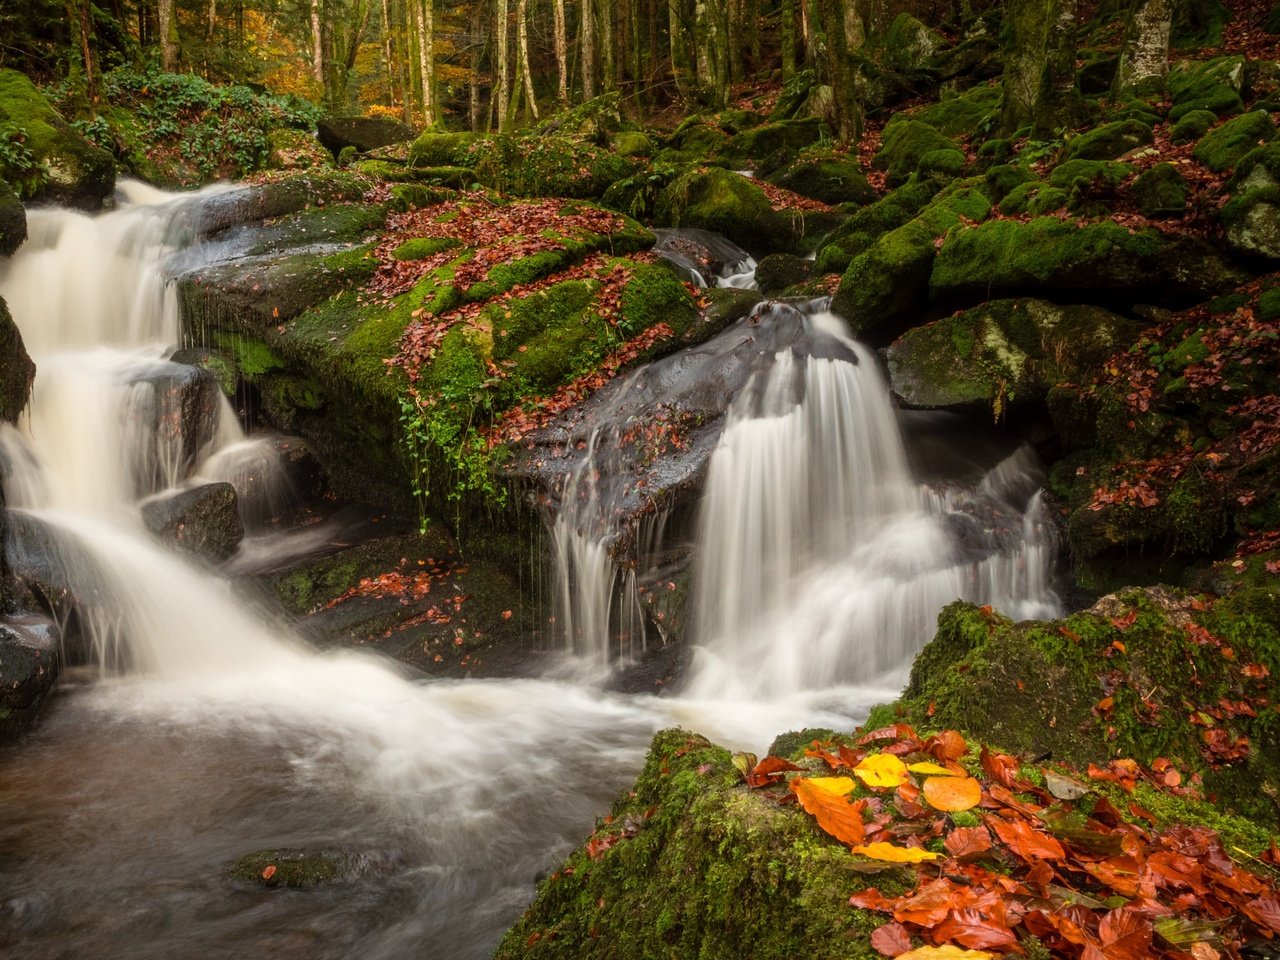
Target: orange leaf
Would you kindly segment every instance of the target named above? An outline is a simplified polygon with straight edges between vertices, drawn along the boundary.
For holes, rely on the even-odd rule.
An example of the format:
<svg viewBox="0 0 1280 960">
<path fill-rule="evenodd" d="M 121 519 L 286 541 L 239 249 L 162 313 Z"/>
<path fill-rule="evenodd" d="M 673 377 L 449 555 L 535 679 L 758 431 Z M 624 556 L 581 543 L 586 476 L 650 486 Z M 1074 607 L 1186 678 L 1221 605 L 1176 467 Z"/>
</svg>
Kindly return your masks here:
<svg viewBox="0 0 1280 960">
<path fill-rule="evenodd" d="M 273 863 L 264 868 L 261 874 L 262 879 L 269 880 L 275 875 L 277 868 Z"/>
<path fill-rule="evenodd" d="M 923 793 L 927 802 L 936 809 L 950 812 L 968 810 L 977 805 L 981 800 L 982 792 L 980 783 L 971 777 L 942 776 L 928 778 L 923 785 Z"/>
<path fill-rule="evenodd" d="M 943 762 L 957 760 L 968 752 L 968 748 L 963 737 L 958 731 L 948 730 L 929 738 L 925 745 L 925 750 Z"/>
<path fill-rule="evenodd" d="M 913 848 L 901 847 L 885 842 L 878 842 L 869 844 L 851 847 L 853 852 L 874 859 L 888 862 L 905 863 L 915 863 L 938 859 L 939 855 L 921 848 Z"/>
<path fill-rule="evenodd" d="M 882 925 L 871 934 L 870 941 L 872 946 L 883 955 L 889 957 L 897 957 L 911 950 L 910 934 L 903 925 L 895 921 Z"/>
<path fill-rule="evenodd" d="M 1009 755 L 992 753 L 983 746 L 980 756 L 980 761 L 983 769 L 987 775 L 1000 784 L 1011 789 L 1016 789 L 1019 779 L 1020 765 L 1017 759 Z"/>
<path fill-rule="evenodd" d="M 843 843 L 851 846 L 861 843 L 865 836 L 862 812 L 865 802 L 850 803 L 845 797 L 854 787 L 853 781 L 847 777 L 835 778 L 799 778 L 791 780 L 789 787 L 802 807 L 815 818 L 823 830 Z"/>
<path fill-rule="evenodd" d="M 1008 821 L 995 817 L 988 817 L 987 821 L 1002 842 L 1021 858 L 1030 863 L 1040 860 L 1065 860 L 1066 856 L 1064 848 L 1058 840 L 1038 831 L 1024 820 Z"/>
<path fill-rule="evenodd" d="M 947 835 L 944 844 L 948 852 L 954 857 L 959 859 L 974 858 L 990 851 L 992 843 L 990 834 L 986 827 L 982 826 L 957 828 Z"/>
</svg>

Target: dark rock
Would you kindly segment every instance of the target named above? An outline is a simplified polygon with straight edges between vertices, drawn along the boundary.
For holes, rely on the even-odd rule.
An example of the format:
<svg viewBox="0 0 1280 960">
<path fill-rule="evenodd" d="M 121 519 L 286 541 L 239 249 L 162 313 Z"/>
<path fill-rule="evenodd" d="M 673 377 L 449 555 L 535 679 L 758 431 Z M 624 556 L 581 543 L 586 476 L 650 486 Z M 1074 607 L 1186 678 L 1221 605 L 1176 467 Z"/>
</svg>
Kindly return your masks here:
<svg viewBox="0 0 1280 960">
<path fill-rule="evenodd" d="M 1275 128 L 1267 111 L 1258 110 L 1231 119 L 1204 135 L 1193 152 L 1193 156 L 1211 170 L 1218 173 L 1228 171 L 1256 148 L 1272 139 L 1275 134 Z"/>
<path fill-rule="evenodd" d="M 201 452 L 215 436 L 221 413 L 220 391 L 218 381 L 210 369 L 176 363 L 160 362 L 142 367 L 132 378 L 132 383 L 149 385 L 154 393 L 148 412 L 152 419 L 149 429 L 153 431 L 158 449 L 168 448 L 178 456 L 178 476 L 170 476 L 165 473 L 167 468 L 160 457 L 153 465 L 153 477 L 140 476 L 145 493 L 184 477 L 195 465 Z"/>
<path fill-rule="evenodd" d="M 1140 175 L 1132 185 L 1132 192 L 1141 213 L 1149 218 L 1180 217 L 1185 213 L 1189 191 L 1186 181 L 1171 163 L 1159 163 Z"/>
<path fill-rule="evenodd" d="M 302 889 L 355 879 L 368 872 L 359 857 L 349 852 L 335 849 L 312 849 L 282 848 L 256 851 L 240 858 L 227 866 L 226 874 L 232 880 L 265 886 Z"/>
<path fill-rule="evenodd" d="M 51 620 L 33 616 L 14 616 L 0 623 L 0 741 L 19 735 L 32 724 L 57 680 L 61 663 L 59 631 Z"/>
<path fill-rule="evenodd" d="M 806 280 L 812 275 L 813 262 L 790 254 L 771 254 L 760 261 L 756 271 L 756 280 L 759 290 L 766 295 L 779 293 Z"/>
<path fill-rule="evenodd" d="M 317 125 L 318 137 L 322 145 L 336 156 L 346 147 L 353 147 L 361 153 L 367 153 L 380 147 L 414 140 L 417 132 L 401 122 L 388 117 L 327 117 L 320 120 Z"/>
<path fill-rule="evenodd" d="M 911 119 L 903 119 L 892 122 L 885 128 L 880 149 L 873 158 L 872 165 L 887 172 L 889 184 L 902 184 L 918 167 L 922 158 L 929 153 L 940 150 L 956 150 L 956 145 L 931 125 Z"/>
<path fill-rule="evenodd" d="M 14 423 L 27 404 L 35 374 L 35 365 L 26 351 L 19 329 L 12 319 L 4 300 L 0 298 L 0 419 Z"/>
<path fill-rule="evenodd" d="M 0 179 L 0 256 L 11 256 L 26 239 L 27 233 L 25 210 L 20 200 L 7 183 Z"/>
<path fill-rule="evenodd" d="M 1102 125 L 1072 139 L 1066 145 L 1065 152 L 1067 159 L 1112 160 L 1153 141 L 1154 137 L 1151 127 L 1138 120 L 1122 120 Z"/>
<path fill-rule="evenodd" d="M 742 272 L 746 269 L 750 254 L 720 234 L 696 228 L 659 228 L 654 231 L 656 241 L 653 250 L 670 263 L 683 278 L 701 286 L 711 286 L 719 278 Z"/>
<path fill-rule="evenodd" d="M 235 488 L 229 482 L 216 482 L 201 485 L 184 491 L 162 494 L 142 504 L 142 519 L 149 530 L 161 540 L 172 543 L 183 550 L 215 563 L 225 560 L 233 554 L 244 534 L 244 529 L 239 514 Z"/>
<path fill-rule="evenodd" d="M 773 122 L 742 131 L 729 139 L 720 150 L 717 158 L 723 163 L 736 167 L 754 165 L 782 150 L 796 152 L 815 142 L 822 136 L 823 123 L 815 117 L 795 120 Z"/>
<path fill-rule="evenodd" d="M 815 158 L 805 157 L 768 176 L 768 182 L 803 196 L 833 205 L 843 203 L 869 204 L 876 199 L 876 192 L 870 185 L 856 162 L 843 157 L 833 156 Z"/>
</svg>

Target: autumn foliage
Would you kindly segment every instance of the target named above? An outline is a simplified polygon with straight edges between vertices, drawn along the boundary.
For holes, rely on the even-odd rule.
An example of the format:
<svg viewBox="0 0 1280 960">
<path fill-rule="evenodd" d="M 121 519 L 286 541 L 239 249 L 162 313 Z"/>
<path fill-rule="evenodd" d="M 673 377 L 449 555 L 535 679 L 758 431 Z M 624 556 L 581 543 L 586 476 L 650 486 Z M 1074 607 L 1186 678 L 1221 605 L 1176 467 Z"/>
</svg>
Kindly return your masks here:
<svg viewBox="0 0 1280 960">
<path fill-rule="evenodd" d="M 866 733 L 855 745 L 815 743 L 806 751 L 809 768 L 773 756 L 744 767 L 748 787 L 771 794 L 781 803 L 797 802 L 825 832 L 852 849 L 851 871 L 870 874 L 891 870 L 898 889 L 903 868 L 915 872 L 914 888 L 897 896 L 884 894 L 874 883 L 851 896 L 850 905 L 885 915 L 885 921 L 871 936 L 872 945 L 884 956 L 921 960 L 951 957 L 1042 956 L 1104 960 L 1240 958 L 1254 942 L 1266 944 L 1280 934 L 1280 852 L 1274 845 L 1259 858 L 1229 847 L 1208 827 L 1183 825 L 1161 828 L 1159 819 L 1130 798 L 1140 779 L 1162 789 L 1179 784 L 1177 773 L 1166 760 L 1144 770 L 1131 760 L 1088 769 L 1089 783 L 1060 772 L 1027 767 L 1015 757 L 983 748 L 976 755 L 956 730 L 925 737 L 901 723 Z M 827 773 L 816 776 L 815 759 Z"/>
</svg>

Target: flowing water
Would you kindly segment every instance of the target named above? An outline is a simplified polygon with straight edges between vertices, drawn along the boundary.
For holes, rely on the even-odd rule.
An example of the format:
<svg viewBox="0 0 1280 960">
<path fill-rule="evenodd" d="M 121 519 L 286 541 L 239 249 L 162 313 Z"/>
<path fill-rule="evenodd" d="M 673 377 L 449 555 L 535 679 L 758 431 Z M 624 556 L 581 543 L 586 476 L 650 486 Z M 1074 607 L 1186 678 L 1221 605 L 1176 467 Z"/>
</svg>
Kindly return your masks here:
<svg viewBox="0 0 1280 960">
<path fill-rule="evenodd" d="M 990 600 L 1024 616 L 1051 611 L 1046 544 L 1037 529 L 1031 468 L 1016 455 L 975 482 L 923 487 L 908 472 L 902 441 L 873 361 L 825 317 L 817 323 L 857 359 L 779 358 L 733 409 L 711 468 L 704 522 L 707 560 L 698 576 L 704 655 L 682 698 L 623 698 L 580 680 L 422 682 L 360 652 L 316 653 L 293 636 L 287 625 L 245 607 L 224 579 L 158 545 L 143 529 L 139 503 L 200 479 L 227 479 L 239 487 L 246 519 L 270 515 L 286 492 L 274 480 L 268 447 L 242 434 L 224 403 L 193 424 L 171 400 L 191 372 L 165 359 L 180 339 L 175 299 L 162 267 L 171 254 L 194 243 L 193 215 L 201 201 L 125 186 L 118 210 L 94 219 L 55 209 L 29 212 L 30 240 L 0 271 L 0 286 L 39 369 L 29 415 L 1 438 L 12 552 L 45 549 L 55 579 L 82 600 L 75 618 L 96 647 L 95 667 L 70 671 L 38 728 L 21 743 L 0 748 L 0 944 L 22 958 L 222 958 L 251 954 L 313 958 L 484 957 L 531 896 L 535 879 L 589 831 L 593 819 L 636 774 L 653 731 L 676 723 L 761 752 L 774 734 L 808 724 L 851 727 L 872 704 L 894 697 L 908 659 L 941 603 L 959 594 Z M 356 866 L 345 880 L 311 891 L 267 889 L 226 879 L 228 862 L 268 846 L 341 850 Z M 992 543 L 967 558 L 958 517 Z M 764 685 L 749 678 L 767 671 L 779 678 Z M 265 532 L 252 549 L 270 552 Z M 841 631 L 854 618 L 868 629 Z"/>
</svg>

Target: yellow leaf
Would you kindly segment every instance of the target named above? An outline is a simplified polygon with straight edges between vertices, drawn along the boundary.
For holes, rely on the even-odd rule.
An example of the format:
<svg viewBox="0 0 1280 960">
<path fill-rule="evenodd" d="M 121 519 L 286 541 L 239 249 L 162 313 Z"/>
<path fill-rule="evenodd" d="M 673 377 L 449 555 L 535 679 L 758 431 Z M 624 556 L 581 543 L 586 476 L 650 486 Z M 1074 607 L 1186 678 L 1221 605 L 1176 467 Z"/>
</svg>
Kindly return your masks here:
<svg viewBox="0 0 1280 960">
<path fill-rule="evenodd" d="M 879 788 L 895 788 L 908 780 L 906 767 L 900 759 L 890 754 L 877 754 L 866 757 L 852 770 L 868 787 Z"/>
<path fill-rule="evenodd" d="M 965 949 L 948 944 L 940 947 L 928 946 L 915 949 L 899 955 L 897 960 L 991 960 L 995 955 L 985 951 Z"/>
<path fill-rule="evenodd" d="M 930 777 L 923 783 L 923 793 L 927 802 L 936 809 L 951 812 L 969 810 L 981 801 L 981 785 L 972 777 Z"/>
<path fill-rule="evenodd" d="M 809 786 L 837 796 L 844 796 L 852 792 L 855 786 L 854 781 L 848 777 L 813 777 L 803 779 Z"/>
<path fill-rule="evenodd" d="M 907 863 L 915 863 L 937 859 L 940 855 L 923 849 L 899 847 L 887 842 L 877 842 L 853 847 L 852 852 L 874 859 L 890 862 Z"/>
<path fill-rule="evenodd" d="M 919 762 L 908 765 L 907 769 L 912 772 L 916 773 L 946 776 L 956 776 L 957 774 L 947 768 L 935 763 L 929 762 Z"/>
</svg>

